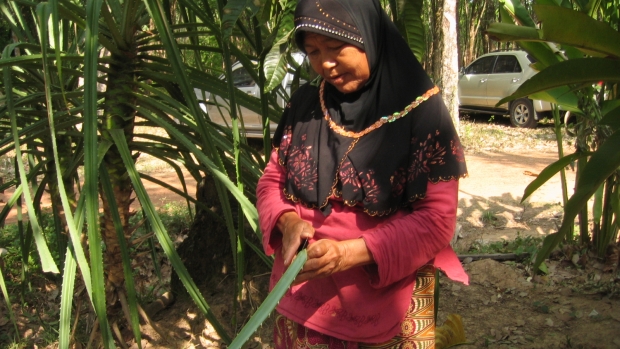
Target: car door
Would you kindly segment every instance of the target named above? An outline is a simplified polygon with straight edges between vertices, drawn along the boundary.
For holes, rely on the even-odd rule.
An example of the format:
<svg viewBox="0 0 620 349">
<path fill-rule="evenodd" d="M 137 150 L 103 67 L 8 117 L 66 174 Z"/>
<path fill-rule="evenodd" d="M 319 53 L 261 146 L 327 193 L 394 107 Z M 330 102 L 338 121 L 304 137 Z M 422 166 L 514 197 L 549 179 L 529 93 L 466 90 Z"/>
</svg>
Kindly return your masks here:
<svg viewBox="0 0 620 349">
<path fill-rule="evenodd" d="M 472 106 L 485 107 L 489 106 L 487 99 L 487 83 L 488 77 L 492 71 L 497 56 L 492 55 L 479 58 L 467 67 L 459 80 L 458 86 L 459 90 L 459 104 L 462 106 Z"/>
<path fill-rule="evenodd" d="M 496 103 L 502 99 L 512 94 L 523 82 L 522 80 L 523 70 L 516 56 L 511 54 L 498 55 L 492 73 L 488 75 L 487 86 L 487 94 L 488 102 L 490 107 L 495 107 Z M 503 109 L 508 109 L 508 102 L 500 106 Z"/>
</svg>

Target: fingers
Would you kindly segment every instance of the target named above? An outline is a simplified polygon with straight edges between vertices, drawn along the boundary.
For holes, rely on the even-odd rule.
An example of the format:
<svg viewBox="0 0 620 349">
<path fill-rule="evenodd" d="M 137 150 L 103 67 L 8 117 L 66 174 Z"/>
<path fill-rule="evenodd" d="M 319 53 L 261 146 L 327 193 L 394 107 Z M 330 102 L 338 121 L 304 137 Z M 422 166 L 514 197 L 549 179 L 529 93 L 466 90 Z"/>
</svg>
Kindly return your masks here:
<svg viewBox="0 0 620 349">
<path fill-rule="evenodd" d="M 346 250 L 342 248 L 341 244 L 338 242 L 330 240 L 320 240 L 308 246 L 308 258 L 302 270 L 295 280 L 295 284 L 297 284 L 312 279 L 326 277 L 343 270 L 346 258 Z"/>
<path fill-rule="evenodd" d="M 283 235 L 283 241 L 282 251 L 285 266 L 289 266 L 297 252 L 303 240 L 312 238 L 314 235 L 314 229 L 310 223 L 303 220 L 294 212 L 287 212 L 281 216 L 278 225 Z"/>
</svg>

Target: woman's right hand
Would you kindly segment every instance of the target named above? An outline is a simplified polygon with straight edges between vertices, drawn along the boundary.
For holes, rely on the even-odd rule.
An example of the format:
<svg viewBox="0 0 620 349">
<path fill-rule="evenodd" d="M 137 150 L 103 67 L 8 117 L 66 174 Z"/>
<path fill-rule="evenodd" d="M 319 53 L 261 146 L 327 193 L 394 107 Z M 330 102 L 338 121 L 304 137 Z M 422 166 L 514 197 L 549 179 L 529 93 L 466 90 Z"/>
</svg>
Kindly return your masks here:
<svg viewBox="0 0 620 349">
<path fill-rule="evenodd" d="M 297 213 L 292 211 L 290 211 L 282 214 L 278 220 L 277 227 L 283 235 L 282 240 L 282 252 L 284 261 L 284 265 L 286 268 L 290 264 L 303 240 L 310 239 L 314 236 L 314 229 L 310 223 L 301 219 Z"/>
</svg>

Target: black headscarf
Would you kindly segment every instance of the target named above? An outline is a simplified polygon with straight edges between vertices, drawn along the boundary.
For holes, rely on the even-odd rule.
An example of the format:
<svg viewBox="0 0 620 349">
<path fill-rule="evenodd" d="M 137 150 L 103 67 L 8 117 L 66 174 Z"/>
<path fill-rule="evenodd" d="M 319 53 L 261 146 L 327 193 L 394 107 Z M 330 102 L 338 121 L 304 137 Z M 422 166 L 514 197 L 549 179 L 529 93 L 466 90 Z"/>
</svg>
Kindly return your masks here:
<svg viewBox="0 0 620 349">
<path fill-rule="evenodd" d="M 324 117 L 320 103 L 320 82 L 303 85 L 293 96 L 286 108 L 274 138 L 274 145 L 279 150 L 280 163 L 288 174 L 284 190 L 288 198 L 309 207 L 322 209 L 325 214 L 329 213 L 329 197 L 341 197 L 347 206 L 361 205 L 366 213 L 373 215 L 389 214 L 425 196 L 427 181 L 455 180 L 467 174 L 462 149 L 448 112 L 434 85 L 426 74 L 395 26 L 376 0 L 300 0 L 295 13 L 296 40 L 302 51 L 304 32 L 311 31 L 335 38 L 363 49 L 367 56 L 371 74 L 366 84 L 360 90 L 345 95 L 328 83 L 324 83 L 323 99 L 333 125 Z M 395 113 L 401 113 L 396 119 L 382 124 L 380 120 Z M 416 106 L 407 113 L 402 112 L 411 105 Z"/>
</svg>

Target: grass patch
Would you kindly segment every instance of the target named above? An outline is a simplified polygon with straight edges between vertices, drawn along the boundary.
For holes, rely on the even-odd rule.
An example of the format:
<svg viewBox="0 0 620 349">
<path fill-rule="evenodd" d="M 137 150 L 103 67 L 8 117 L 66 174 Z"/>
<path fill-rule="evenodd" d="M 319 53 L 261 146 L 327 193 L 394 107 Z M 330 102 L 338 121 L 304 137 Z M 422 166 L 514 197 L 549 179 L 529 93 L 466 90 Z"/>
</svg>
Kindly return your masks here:
<svg viewBox="0 0 620 349">
<path fill-rule="evenodd" d="M 486 211 L 483 211 L 481 216 L 481 220 L 483 224 L 493 224 L 496 220 L 497 222 L 497 218 L 495 214 L 495 213 L 489 210 L 484 210 Z"/>
<path fill-rule="evenodd" d="M 539 122 L 539 126 L 535 129 L 517 128 L 503 122 L 505 118 L 501 116 L 496 116 L 490 119 L 488 115 L 475 115 L 461 114 L 459 129 L 461 141 L 465 149 L 466 153 L 487 152 L 507 152 L 511 153 L 525 151 L 557 151 L 557 142 L 553 127 L 553 123 L 547 123 Z M 568 135 L 564 128 L 563 132 L 564 148 L 565 152 L 570 153 L 573 151 L 572 142 L 569 141 L 574 138 Z"/>
<path fill-rule="evenodd" d="M 513 253 L 518 255 L 523 254 L 528 254 L 532 256 L 542 244 L 543 239 L 539 237 L 529 236 L 523 236 L 517 233 L 517 237 L 513 240 L 507 240 L 485 243 L 476 240 L 470 247 L 466 254 L 488 254 L 509 253 Z"/>
</svg>

